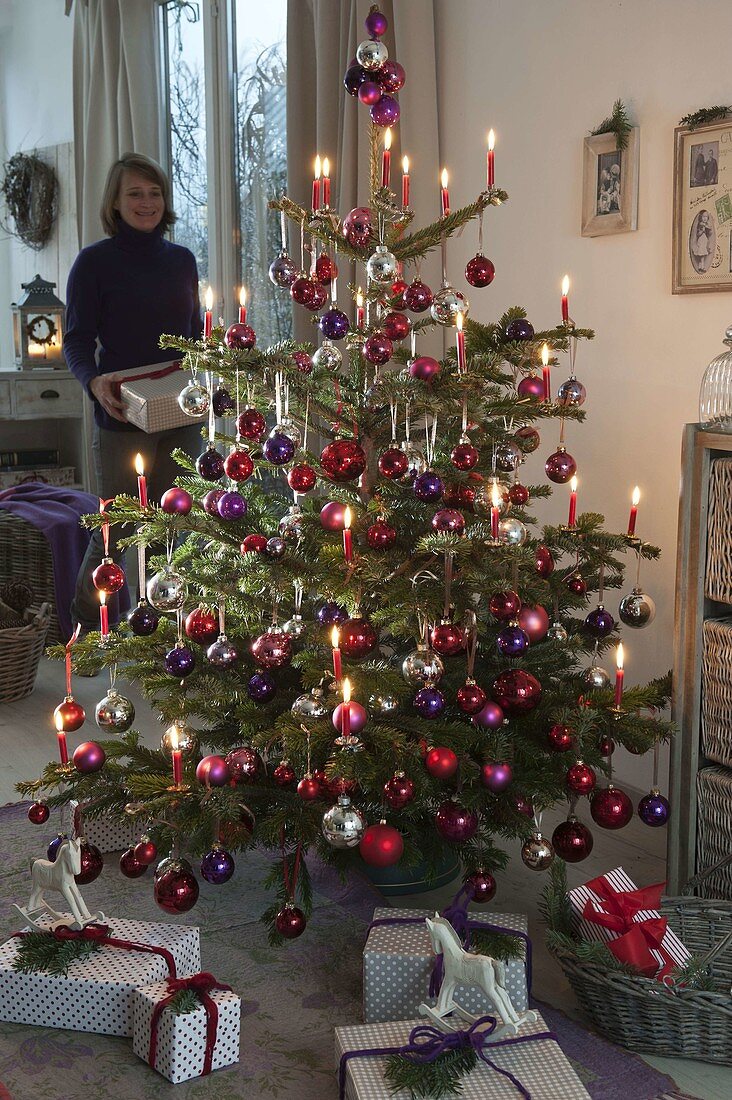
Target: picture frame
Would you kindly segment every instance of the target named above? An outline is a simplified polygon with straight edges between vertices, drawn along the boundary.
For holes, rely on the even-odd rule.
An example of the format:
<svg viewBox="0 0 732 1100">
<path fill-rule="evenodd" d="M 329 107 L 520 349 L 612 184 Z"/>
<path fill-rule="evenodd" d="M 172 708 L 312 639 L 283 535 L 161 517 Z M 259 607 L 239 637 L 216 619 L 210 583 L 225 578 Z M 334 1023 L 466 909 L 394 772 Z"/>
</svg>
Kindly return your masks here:
<svg viewBox="0 0 732 1100">
<path fill-rule="evenodd" d="M 593 237 L 635 231 L 637 227 L 638 211 L 640 128 L 634 126 L 630 131 L 626 148 L 619 150 L 617 136 L 614 132 L 586 137 L 584 141 L 582 220 L 581 236 Z"/>
<path fill-rule="evenodd" d="M 674 165 L 672 290 L 673 294 L 728 291 L 732 289 L 732 116 L 692 129 L 682 126 L 676 127 L 674 133 Z"/>
</svg>

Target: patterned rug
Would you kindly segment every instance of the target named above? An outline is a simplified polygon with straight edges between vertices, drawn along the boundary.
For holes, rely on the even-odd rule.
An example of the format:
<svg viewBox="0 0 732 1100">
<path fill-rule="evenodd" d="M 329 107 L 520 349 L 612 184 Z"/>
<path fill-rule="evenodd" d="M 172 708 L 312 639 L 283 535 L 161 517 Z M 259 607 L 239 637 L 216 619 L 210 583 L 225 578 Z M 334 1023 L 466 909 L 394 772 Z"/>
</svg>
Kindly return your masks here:
<svg viewBox="0 0 732 1100">
<path fill-rule="evenodd" d="M 233 986 L 242 999 L 241 1061 L 238 1065 L 175 1087 L 175 1100 L 336 1100 L 333 1029 L 337 1025 L 361 1022 L 361 955 L 367 926 L 375 906 L 384 902 L 371 886 L 355 876 L 344 884 L 318 861 L 309 859 L 315 894 L 315 911 L 304 935 L 281 950 L 270 948 L 258 915 L 270 901 L 261 886 L 271 858 L 257 851 L 240 858 L 233 881 L 219 889 L 202 882 L 198 906 L 177 921 L 201 928 L 202 967 Z M 93 1096 L 113 1100 L 153 1100 L 170 1097 L 172 1086 L 135 1056 L 127 1039 L 6 1023 L 0 1024 L 0 1100 L 87 1100 Z M 673 1082 L 632 1055 L 587 1032 L 556 1010 L 540 1005 L 541 1010 L 594 1100 L 661 1100 L 681 1097 Z M 18 927 L 10 909 L 13 902 L 27 903 L 29 889 L 28 860 L 42 854 L 56 830 L 53 816 L 44 827 L 30 825 L 24 805 L 0 808 L 1 863 L 0 932 L 3 940 Z M 152 873 L 132 882 L 118 873 L 115 855 L 109 855 L 103 876 L 83 890 L 87 905 L 112 915 L 152 921 L 173 922 L 152 900 Z"/>
</svg>

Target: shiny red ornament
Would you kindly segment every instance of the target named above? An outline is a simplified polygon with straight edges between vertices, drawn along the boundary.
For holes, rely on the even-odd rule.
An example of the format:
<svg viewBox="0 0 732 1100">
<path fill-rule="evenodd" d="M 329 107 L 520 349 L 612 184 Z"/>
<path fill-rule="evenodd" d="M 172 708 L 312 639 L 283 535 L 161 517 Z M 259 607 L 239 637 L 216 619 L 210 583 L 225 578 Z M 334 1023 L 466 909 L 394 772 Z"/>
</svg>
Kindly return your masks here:
<svg viewBox="0 0 732 1100">
<path fill-rule="evenodd" d="M 487 694 L 475 681 L 468 680 L 458 689 L 456 699 L 458 706 L 463 713 L 470 715 L 476 714 L 482 710 L 488 700 Z"/>
<path fill-rule="evenodd" d="M 95 569 L 92 574 L 92 578 L 94 585 L 98 590 L 103 592 L 108 595 L 118 592 L 125 585 L 125 575 L 123 569 L 116 563 L 110 560 L 104 559 Z"/>
<path fill-rule="evenodd" d="M 598 750 L 602 756 L 607 757 L 612 755 L 616 747 L 613 739 L 607 735 L 603 735 L 598 740 Z"/>
<path fill-rule="evenodd" d="M 149 865 L 153 863 L 157 858 L 158 852 L 156 845 L 149 837 L 143 836 L 140 840 L 134 847 L 134 854 L 136 861 L 142 864 Z"/>
<path fill-rule="evenodd" d="M 273 778 L 276 784 L 281 787 L 291 787 L 296 778 L 296 774 L 292 766 L 287 761 L 283 761 L 274 769 Z"/>
<path fill-rule="evenodd" d="M 242 482 L 248 479 L 254 471 L 254 463 L 248 451 L 242 449 L 238 449 L 229 453 L 224 462 L 224 471 L 227 477 L 236 482 Z"/>
<path fill-rule="evenodd" d="M 347 619 L 339 625 L 340 640 L 339 645 L 343 655 L 353 660 L 358 660 L 364 658 L 376 648 L 378 640 L 378 636 L 372 625 L 362 617 L 358 616 Z"/>
<path fill-rule="evenodd" d="M 304 913 L 298 908 L 290 903 L 288 903 L 276 914 L 275 921 L 275 926 L 278 933 L 286 939 L 293 939 L 298 937 L 305 931 L 306 925 L 306 919 Z"/>
<path fill-rule="evenodd" d="M 581 761 L 579 761 L 573 765 L 569 769 L 566 776 L 566 784 L 569 790 L 575 793 L 583 795 L 589 795 L 595 788 L 597 779 L 596 774 L 593 768 Z"/>
<path fill-rule="evenodd" d="M 469 442 L 459 442 L 453 449 L 451 453 L 451 462 L 459 471 L 467 471 L 473 469 L 477 464 L 479 460 L 479 451 Z"/>
<path fill-rule="evenodd" d="M 509 501 L 513 504 L 520 507 L 525 505 L 531 496 L 527 487 L 517 482 L 512 484 L 509 490 Z"/>
<path fill-rule="evenodd" d="M 476 492 L 472 485 L 464 484 L 450 483 L 445 485 L 443 493 L 443 501 L 446 506 L 452 508 L 459 508 L 465 511 L 473 512 Z"/>
<path fill-rule="evenodd" d="M 541 438 L 537 429 L 530 425 L 526 425 L 518 429 L 514 434 L 514 440 L 524 454 L 529 454 L 537 450 L 541 442 Z"/>
<path fill-rule="evenodd" d="M 266 431 L 266 421 L 264 416 L 260 411 L 255 408 L 250 407 L 242 411 L 237 418 L 237 429 L 239 434 L 245 438 L 254 441 L 261 441 Z"/>
<path fill-rule="evenodd" d="M 275 632 L 267 631 L 251 643 L 251 651 L 257 664 L 266 669 L 274 669 L 283 667 L 289 664 L 292 658 L 292 643 L 290 637 L 283 632 Z"/>
<path fill-rule="evenodd" d="M 513 795 L 512 803 L 515 811 L 523 816 L 530 818 L 534 817 L 534 809 L 532 801 L 523 794 L 517 793 Z"/>
<path fill-rule="evenodd" d="M 456 773 L 459 761 L 457 755 L 452 749 L 445 747 L 436 747 L 428 749 L 425 759 L 425 766 L 429 774 L 434 778 L 445 780 L 451 777 Z"/>
<path fill-rule="evenodd" d="M 431 525 L 434 530 L 443 533 L 449 533 L 459 535 L 463 535 L 465 530 L 465 520 L 463 515 L 459 510 L 443 508 L 436 512 L 431 521 Z"/>
<path fill-rule="evenodd" d="M 402 773 L 397 773 L 384 784 L 384 795 L 387 805 L 393 810 L 397 811 L 402 809 L 413 800 L 415 792 L 414 782 Z"/>
<path fill-rule="evenodd" d="M 209 645 L 218 639 L 219 631 L 219 622 L 218 615 L 206 607 L 198 607 L 189 613 L 185 620 L 184 628 L 186 636 L 202 645 Z"/>
<path fill-rule="evenodd" d="M 391 480 L 396 480 L 402 477 L 407 472 L 408 466 L 408 458 L 404 451 L 394 445 L 382 453 L 378 460 L 378 468 L 380 473 L 385 477 Z"/>
<path fill-rule="evenodd" d="M 317 478 L 316 472 L 313 467 L 306 463 L 298 463 L 289 470 L 287 476 L 288 485 L 294 491 L 300 493 L 307 493 L 315 486 Z"/>
<path fill-rule="evenodd" d="M 232 778 L 235 783 L 248 783 L 254 781 L 263 769 L 263 762 L 258 752 L 250 746 L 241 746 L 230 750 L 226 755 L 225 762 Z"/>
<path fill-rule="evenodd" d="M 397 536 L 397 530 L 384 520 L 378 520 L 368 528 L 366 533 L 367 543 L 372 549 L 379 550 L 389 549 L 396 542 Z"/>
<path fill-rule="evenodd" d="M 367 827 L 359 844 L 359 851 L 364 862 L 370 866 L 385 868 L 397 864 L 401 858 L 404 848 L 403 838 L 397 829 L 383 822 Z"/>
<path fill-rule="evenodd" d="M 79 729 L 83 724 L 85 720 L 85 710 L 73 697 L 68 696 L 54 709 L 54 724 L 58 730 L 60 723 L 60 731 L 65 732 L 73 732 Z"/>
<path fill-rule="evenodd" d="M 264 535 L 254 533 L 246 536 L 241 544 L 240 549 L 242 554 L 253 553 L 263 553 L 266 549 L 268 541 Z"/>
<path fill-rule="evenodd" d="M 292 298 L 296 303 L 309 309 L 313 309 L 313 304 L 316 300 L 316 295 L 318 288 L 318 284 L 307 276 L 301 273 L 292 283 L 290 287 L 290 293 Z"/>
<path fill-rule="evenodd" d="M 634 810 L 632 801 L 624 791 L 610 785 L 606 788 L 597 790 L 592 797 L 590 809 L 592 818 L 600 827 L 613 830 L 625 827 L 632 819 Z"/>
<path fill-rule="evenodd" d="M 465 647 L 466 638 L 464 628 L 452 622 L 443 620 L 440 624 L 432 628 L 430 635 L 431 647 L 438 653 L 445 656 L 453 656 L 462 652 Z"/>
<path fill-rule="evenodd" d="M 516 618 L 521 610 L 521 600 L 519 594 L 512 590 L 504 590 L 493 593 L 489 600 L 489 609 L 492 615 L 501 622 L 506 622 Z"/>
<path fill-rule="evenodd" d="M 547 733 L 547 740 L 548 748 L 554 752 L 565 752 L 572 748 L 574 744 L 574 737 L 573 732 L 569 726 L 559 723 L 552 725 Z"/>
<path fill-rule="evenodd" d="M 391 304 L 394 310 L 403 310 L 406 306 L 404 299 L 404 293 L 408 285 L 403 279 L 397 279 L 392 283 L 391 290 L 392 299 Z"/>
<path fill-rule="evenodd" d="M 50 815 L 50 810 L 47 804 L 41 801 L 36 801 L 29 807 L 27 816 L 30 822 L 38 825 L 43 824 L 47 821 Z"/>
<path fill-rule="evenodd" d="M 174 862 L 171 866 L 156 877 L 154 887 L 154 898 L 159 907 L 171 914 L 175 915 L 187 912 L 196 904 L 199 894 L 199 888 L 197 880 L 191 871 Z"/>
<path fill-rule="evenodd" d="M 362 448 L 355 440 L 343 439 L 338 439 L 326 445 L 320 456 L 320 463 L 323 470 L 333 482 L 343 483 L 355 480 L 362 474 L 366 467 L 366 455 Z"/>
<path fill-rule="evenodd" d="M 465 885 L 472 893 L 471 900 L 478 904 L 484 904 L 492 900 L 495 895 L 497 886 L 494 876 L 489 872 L 478 869 L 467 876 L 465 880 Z"/>
<path fill-rule="evenodd" d="M 523 669 L 508 669 L 500 674 L 493 683 L 492 692 L 493 698 L 508 716 L 519 716 L 532 710 L 541 702 L 542 692 L 541 684 L 533 674 Z"/>
<path fill-rule="evenodd" d="M 587 591 L 587 584 L 586 582 L 579 572 L 575 572 L 566 577 L 566 584 L 569 590 L 574 594 L 580 596 L 584 596 Z"/>
<path fill-rule="evenodd" d="M 540 577 L 546 579 L 553 573 L 555 566 L 553 555 L 547 546 L 543 544 L 539 544 L 536 548 L 535 553 L 535 570 Z"/>
<path fill-rule="evenodd" d="M 80 849 L 81 863 L 80 872 L 73 877 L 77 885 L 86 885 L 96 880 L 101 873 L 104 865 L 103 857 L 99 848 L 83 839 Z"/>
<path fill-rule="evenodd" d="M 336 263 L 326 253 L 322 253 L 318 258 L 315 265 L 315 278 L 318 283 L 325 286 L 329 286 L 332 281 L 337 278 L 338 270 Z"/>
<path fill-rule="evenodd" d="M 411 321 L 404 313 L 393 311 L 386 314 L 382 322 L 382 329 L 390 341 L 399 341 L 405 339 L 409 334 L 411 330 Z"/>
<path fill-rule="evenodd" d="M 339 531 L 343 530 L 345 521 L 345 506 L 340 502 L 332 501 L 327 503 L 321 508 L 320 515 L 320 521 L 323 529 L 329 531 Z"/>
<path fill-rule="evenodd" d="M 534 607 L 523 605 L 518 616 L 518 623 L 527 635 L 532 644 L 538 643 L 546 636 L 550 623 L 549 617 L 544 607 L 538 604 Z"/>
<path fill-rule="evenodd" d="M 341 776 L 335 776 L 327 781 L 327 789 L 328 793 L 331 797 L 336 798 L 342 794 L 352 796 L 358 791 L 358 781 L 353 778 L 348 778 Z"/>
<path fill-rule="evenodd" d="M 492 261 L 479 252 L 473 258 L 468 261 L 465 271 L 465 278 L 470 285 L 477 288 L 482 288 L 488 286 L 492 282 L 495 275 L 495 267 Z"/>
<path fill-rule="evenodd" d="M 293 362 L 297 370 L 302 374 L 309 375 L 313 369 L 312 357 L 306 351 L 297 351 L 292 354 Z"/>
<path fill-rule="evenodd" d="M 569 863 L 577 863 L 588 857 L 593 847 L 593 839 L 591 830 L 574 816 L 570 816 L 567 820 L 558 824 L 552 836 L 552 845 L 557 856 Z"/>
<path fill-rule="evenodd" d="M 106 754 L 101 745 L 94 741 L 87 741 L 79 744 L 75 749 L 72 757 L 74 765 L 77 771 L 82 774 L 91 774 L 101 770 L 106 760 Z"/>
<path fill-rule="evenodd" d="M 321 794 L 321 787 L 319 782 L 311 776 L 305 776 L 299 782 L 297 786 L 297 794 L 303 801 L 308 802 L 317 799 Z"/>
<path fill-rule="evenodd" d="M 140 862 L 136 857 L 134 849 L 131 847 L 122 853 L 119 860 L 119 867 L 122 874 L 126 877 L 131 879 L 135 879 L 140 877 L 148 871 L 148 864 Z"/>
<path fill-rule="evenodd" d="M 452 843 L 465 843 L 474 836 L 478 828 L 478 814 L 464 807 L 455 798 L 442 803 L 435 814 L 435 827 L 442 837 Z"/>
<path fill-rule="evenodd" d="M 224 335 L 224 342 L 227 348 L 234 350 L 250 350 L 256 346 L 256 333 L 250 325 L 240 322 L 234 322 L 227 329 Z"/>
<path fill-rule="evenodd" d="M 384 331 L 377 331 L 367 338 L 363 346 L 363 356 L 370 364 L 378 366 L 386 364 L 391 359 L 393 352 L 393 344 Z"/>
<path fill-rule="evenodd" d="M 433 299 L 433 294 L 430 288 L 419 279 L 415 279 L 404 291 L 404 300 L 405 304 L 410 311 L 420 313 L 426 311 L 432 303 Z"/>
</svg>

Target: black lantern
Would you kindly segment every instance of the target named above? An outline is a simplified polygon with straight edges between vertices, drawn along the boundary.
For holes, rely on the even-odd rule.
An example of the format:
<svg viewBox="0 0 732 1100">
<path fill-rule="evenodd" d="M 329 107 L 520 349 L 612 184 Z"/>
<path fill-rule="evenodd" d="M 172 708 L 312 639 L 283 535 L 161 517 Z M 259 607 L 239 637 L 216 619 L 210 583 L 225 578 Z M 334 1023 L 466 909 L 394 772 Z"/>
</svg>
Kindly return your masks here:
<svg viewBox="0 0 732 1100">
<path fill-rule="evenodd" d="M 64 367 L 65 363 L 62 349 L 65 309 L 64 304 L 54 293 L 55 283 L 47 282 L 38 275 L 30 282 L 21 285 L 24 293 L 16 304 L 12 302 L 14 351 L 16 367 L 23 369 L 31 369 L 35 367 Z"/>
</svg>

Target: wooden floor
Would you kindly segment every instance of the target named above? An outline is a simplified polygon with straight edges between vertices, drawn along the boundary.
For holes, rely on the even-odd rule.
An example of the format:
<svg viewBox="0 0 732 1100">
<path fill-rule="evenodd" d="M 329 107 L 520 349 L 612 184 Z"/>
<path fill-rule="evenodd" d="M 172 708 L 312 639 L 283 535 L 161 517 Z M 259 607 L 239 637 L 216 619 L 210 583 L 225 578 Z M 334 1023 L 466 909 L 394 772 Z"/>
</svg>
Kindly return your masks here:
<svg viewBox="0 0 732 1100">
<path fill-rule="evenodd" d="M 0 705 L 0 805 L 17 800 L 14 784 L 21 778 L 33 778 L 57 750 L 51 714 L 64 695 L 63 665 L 42 660 L 34 694 L 20 702 Z M 538 900 L 542 885 L 541 876 L 525 868 L 516 852 L 507 871 L 500 876 L 496 910 L 527 912 L 534 948 L 534 995 L 580 1019 L 581 1014 L 563 974 L 545 951 L 538 913 Z M 618 834 L 592 827 L 596 845 L 590 857 L 578 866 L 569 867 L 570 883 L 578 883 L 621 864 L 639 886 L 663 880 L 665 872 L 665 830 L 645 828 L 637 817 Z M 650 1063 L 673 1077 L 680 1089 L 702 1100 L 728 1100 L 732 1095 L 732 1069 L 679 1059 L 647 1058 Z M 94 736 L 93 712 L 95 704 L 106 692 L 109 680 L 102 675 L 95 678 L 75 678 L 74 694 L 90 716 L 82 730 L 70 737 L 70 749 L 79 741 Z M 157 747 L 162 728 L 136 690 L 118 681 L 118 687 L 133 700 L 137 709 L 136 726 L 149 746 Z M 442 908 L 454 892 L 454 886 L 437 892 L 399 899 L 399 905 Z M 549 836 L 562 813 L 548 814 L 542 826 Z M 590 816 L 580 811 L 585 821 Z"/>
</svg>

